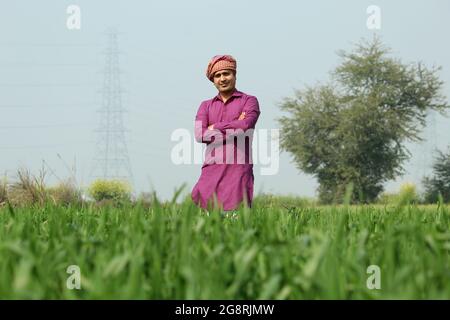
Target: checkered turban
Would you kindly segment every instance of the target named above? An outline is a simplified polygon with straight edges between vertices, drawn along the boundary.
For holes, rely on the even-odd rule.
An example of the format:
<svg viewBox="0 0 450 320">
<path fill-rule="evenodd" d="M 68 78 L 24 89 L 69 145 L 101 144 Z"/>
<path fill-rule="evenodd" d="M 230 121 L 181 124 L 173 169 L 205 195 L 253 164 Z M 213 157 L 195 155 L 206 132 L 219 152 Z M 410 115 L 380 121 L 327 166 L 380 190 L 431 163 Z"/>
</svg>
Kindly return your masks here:
<svg viewBox="0 0 450 320">
<path fill-rule="evenodd" d="M 236 71 L 237 64 L 235 59 L 230 55 L 216 55 L 211 59 L 209 63 L 206 71 L 206 75 L 209 80 L 213 82 L 213 79 L 214 73 L 220 70 L 228 69 Z"/>
</svg>

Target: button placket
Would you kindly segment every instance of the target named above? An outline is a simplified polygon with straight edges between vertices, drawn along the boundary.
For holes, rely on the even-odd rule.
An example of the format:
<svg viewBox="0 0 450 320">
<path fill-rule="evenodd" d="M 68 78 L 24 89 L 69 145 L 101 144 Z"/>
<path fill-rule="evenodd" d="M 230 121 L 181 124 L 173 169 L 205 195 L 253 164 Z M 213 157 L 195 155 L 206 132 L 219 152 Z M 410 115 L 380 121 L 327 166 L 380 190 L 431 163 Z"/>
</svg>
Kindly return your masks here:
<svg viewBox="0 0 450 320">
<path fill-rule="evenodd" d="M 220 119 L 221 123 L 223 121 L 224 111 L 225 104 L 222 102 L 221 114 Z"/>
</svg>

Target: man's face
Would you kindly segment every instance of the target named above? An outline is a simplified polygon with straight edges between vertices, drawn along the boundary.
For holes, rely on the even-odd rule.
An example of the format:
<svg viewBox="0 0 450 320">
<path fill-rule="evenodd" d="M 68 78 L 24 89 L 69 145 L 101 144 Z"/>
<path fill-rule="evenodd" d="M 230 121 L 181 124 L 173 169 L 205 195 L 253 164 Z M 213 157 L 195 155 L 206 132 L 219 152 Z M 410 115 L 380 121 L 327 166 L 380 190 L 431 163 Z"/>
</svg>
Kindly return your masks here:
<svg viewBox="0 0 450 320">
<path fill-rule="evenodd" d="M 220 91 L 218 92 L 228 92 L 234 90 L 236 82 L 236 79 L 234 71 L 226 69 L 227 70 L 222 70 L 215 72 L 214 76 L 213 77 L 215 87 Z"/>
</svg>

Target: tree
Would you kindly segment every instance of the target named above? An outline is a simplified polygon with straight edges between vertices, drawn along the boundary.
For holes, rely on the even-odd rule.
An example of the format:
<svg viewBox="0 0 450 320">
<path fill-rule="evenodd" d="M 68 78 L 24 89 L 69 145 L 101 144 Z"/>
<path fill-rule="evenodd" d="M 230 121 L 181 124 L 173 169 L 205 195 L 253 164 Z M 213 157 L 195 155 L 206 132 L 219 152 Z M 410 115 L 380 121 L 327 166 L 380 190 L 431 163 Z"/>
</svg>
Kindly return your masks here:
<svg viewBox="0 0 450 320">
<path fill-rule="evenodd" d="M 450 201 L 450 147 L 446 154 L 438 150 L 436 151 L 437 153 L 433 166 L 433 175 L 430 177 L 426 177 L 422 180 L 424 187 L 425 191 L 424 198 L 425 202 L 430 203 L 437 203 L 440 193 L 445 203 Z"/>
<path fill-rule="evenodd" d="M 319 183 L 319 199 L 326 203 L 341 201 L 347 184 L 353 183 L 352 201 L 372 202 L 383 190 L 383 183 L 395 178 L 403 173 L 402 163 L 411 156 L 404 144 L 405 141 L 422 141 L 419 135 L 426 123 L 426 115 L 429 110 L 435 110 L 444 115 L 449 106 L 440 91 L 444 83 L 436 76 L 441 67 L 425 68 L 421 62 L 407 65 L 396 59 L 389 56 L 391 50 L 383 46 L 379 38 L 374 37 L 372 41 L 361 41 L 352 52 L 339 51 L 342 62 L 331 74 L 331 78 L 328 84 L 320 84 L 300 90 L 296 90 L 293 98 L 285 98 L 279 108 L 291 114 L 278 119 L 281 127 L 281 149 L 291 153 L 297 168 L 316 177 Z"/>
</svg>

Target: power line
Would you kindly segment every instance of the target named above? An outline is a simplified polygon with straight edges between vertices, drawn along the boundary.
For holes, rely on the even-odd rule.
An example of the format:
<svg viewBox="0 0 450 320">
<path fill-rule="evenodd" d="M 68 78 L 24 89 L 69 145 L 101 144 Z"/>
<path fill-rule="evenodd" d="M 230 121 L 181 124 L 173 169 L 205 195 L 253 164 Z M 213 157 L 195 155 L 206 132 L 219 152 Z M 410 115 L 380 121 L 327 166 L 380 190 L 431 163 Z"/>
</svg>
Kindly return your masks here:
<svg viewBox="0 0 450 320">
<path fill-rule="evenodd" d="M 87 126 L 91 126 L 94 124 L 86 123 L 68 123 L 64 124 L 53 124 L 33 125 L 28 125 L 8 126 L 0 126 L 0 129 L 23 129 L 40 128 L 44 128 L 61 127 L 80 126 L 84 126 L 89 125 Z"/>
<path fill-rule="evenodd" d="M 28 145 L 22 146 L 18 145 L 14 146 L 0 146 L 0 149 L 37 149 L 61 147 L 80 144 L 86 145 L 84 144 L 90 143 L 90 141 L 79 141 L 77 142 L 68 142 L 61 144 L 54 144 L 34 145 Z"/>
<path fill-rule="evenodd" d="M 67 84 L 61 83 L 0 83 L 0 87 L 80 87 L 87 86 L 92 87 L 93 85 L 92 84 L 80 83 L 71 83 Z"/>
<path fill-rule="evenodd" d="M 19 43 L 15 42 L 17 43 L 0 43 L 0 47 L 67 47 L 71 48 L 76 47 L 97 47 L 100 45 L 93 43 L 94 44 L 84 43 L 33 43 Z"/>
<path fill-rule="evenodd" d="M 91 107 L 95 105 L 95 103 L 91 102 L 93 103 L 74 103 L 70 104 L 66 103 L 43 104 L 32 104 L 34 105 L 28 104 L 8 104 L 0 105 L 0 108 L 18 108 L 16 109 L 23 108 L 61 108 L 72 107 L 91 106 Z"/>
<path fill-rule="evenodd" d="M 62 63 L 58 64 L 54 63 L 41 64 L 35 63 L 15 62 L 5 63 L 0 64 L 1 68 L 11 67 L 15 67 L 13 68 L 20 67 L 27 67 L 25 68 L 34 67 L 78 67 L 92 67 L 92 64 L 76 64 Z"/>
</svg>

